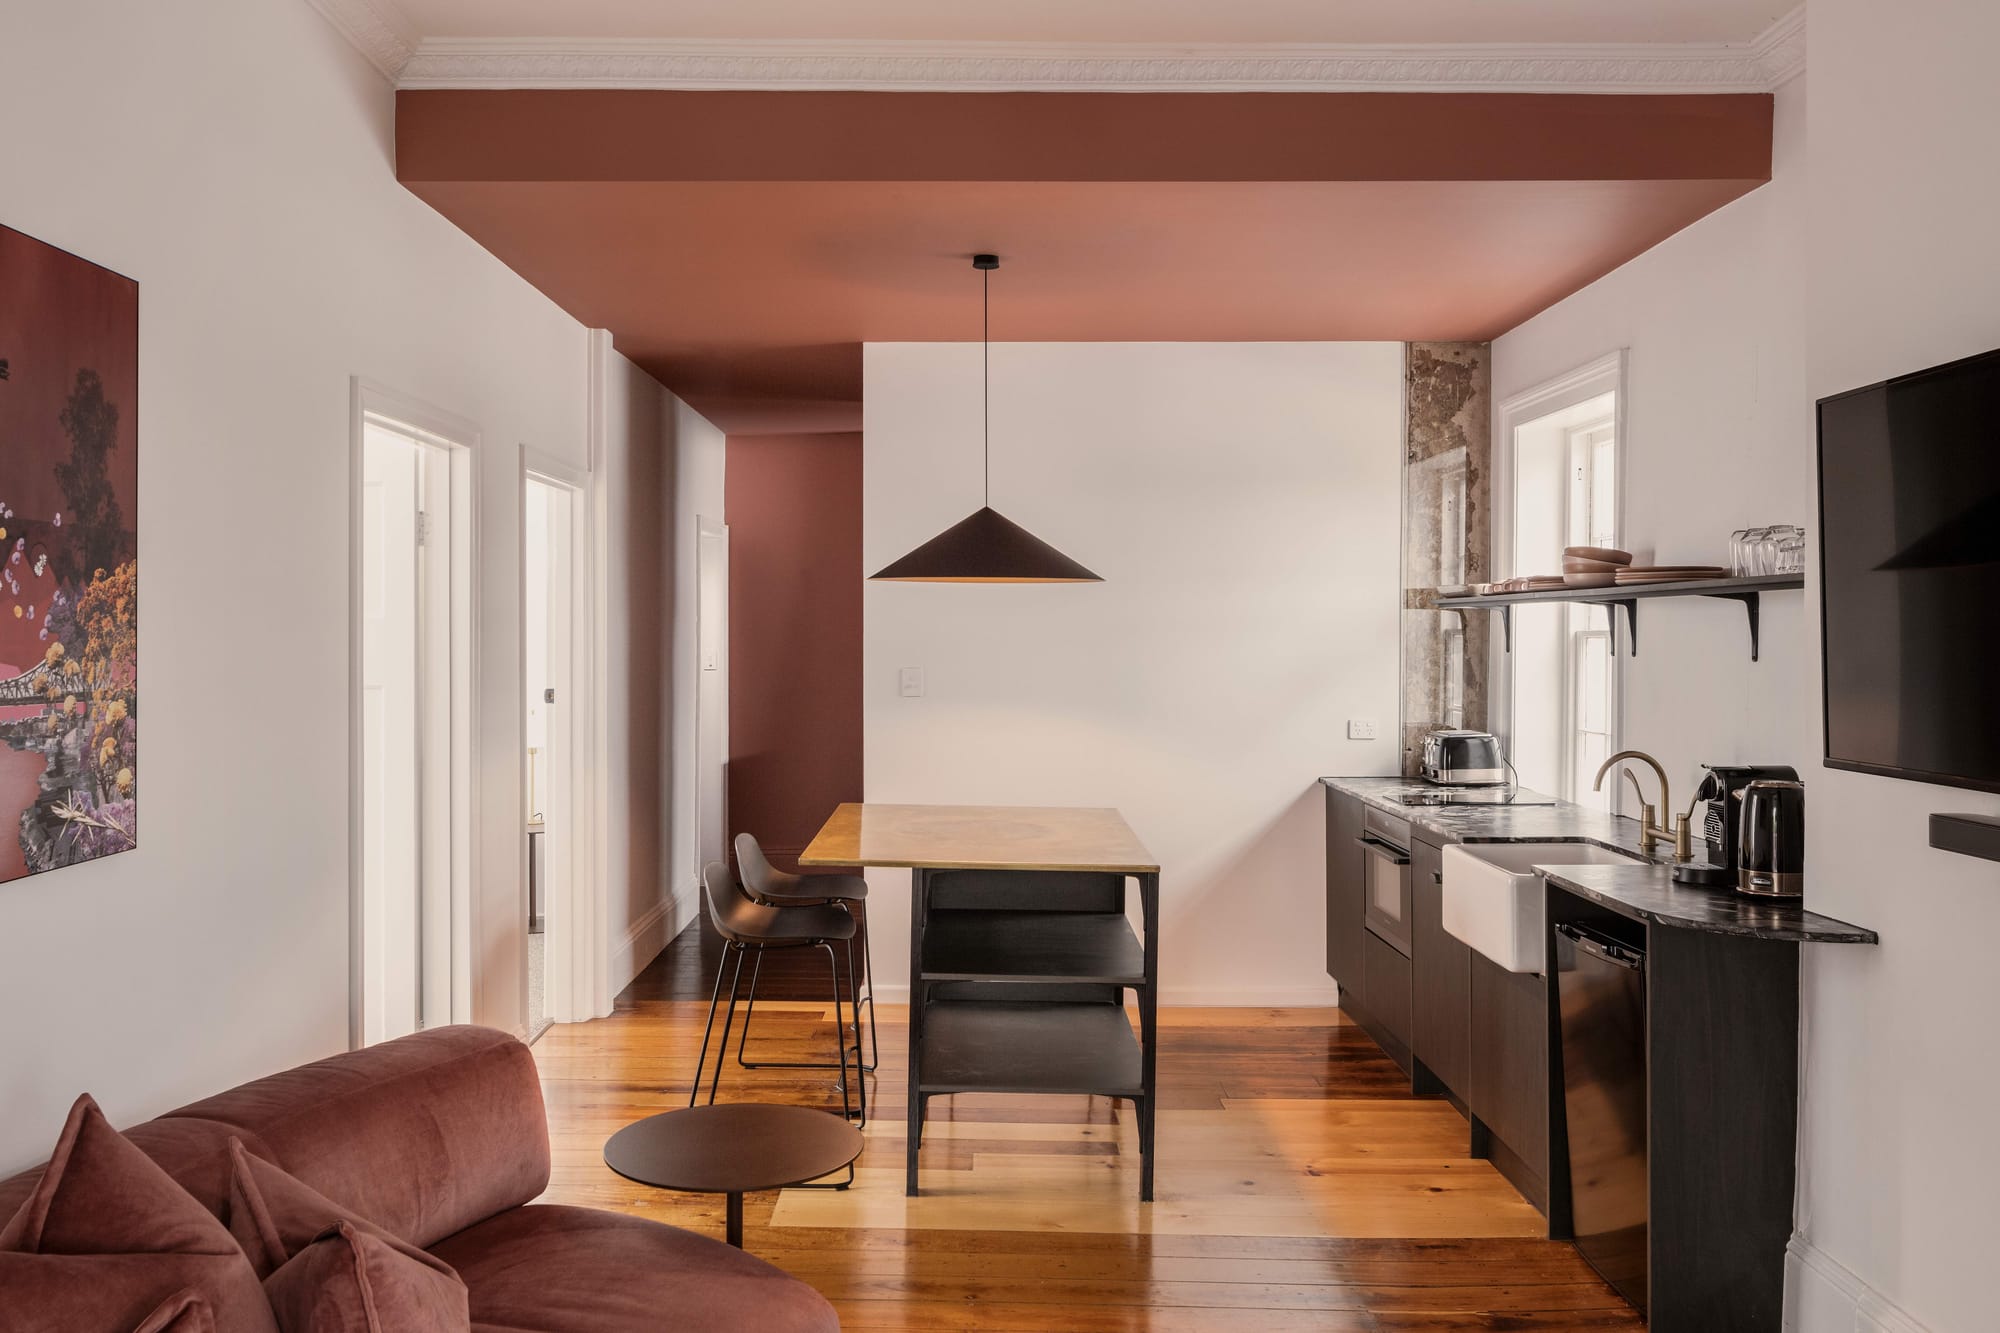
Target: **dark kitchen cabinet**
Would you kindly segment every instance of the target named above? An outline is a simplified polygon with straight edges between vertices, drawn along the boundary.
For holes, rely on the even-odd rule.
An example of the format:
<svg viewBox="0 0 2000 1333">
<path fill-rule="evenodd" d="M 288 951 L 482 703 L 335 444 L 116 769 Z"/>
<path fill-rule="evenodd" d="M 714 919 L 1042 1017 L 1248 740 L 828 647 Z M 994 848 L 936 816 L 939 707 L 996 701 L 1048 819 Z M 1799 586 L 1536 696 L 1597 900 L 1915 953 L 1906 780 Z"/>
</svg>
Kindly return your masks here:
<svg viewBox="0 0 2000 1333">
<path fill-rule="evenodd" d="M 1411 1045 L 1414 1027 L 1412 974 L 1412 961 L 1391 945 L 1371 932 L 1363 940 L 1363 983 L 1371 1025 L 1365 1025 L 1387 1054 L 1408 1073 L 1411 1065 Z"/>
<path fill-rule="evenodd" d="M 1417 1060 L 1462 1103 L 1471 1101 L 1471 949 L 1444 929 L 1442 918 L 1442 849 L 1417 838 L 1411 848 L 1413 1003 L 1413 1047 Z"/>
<path fill-rule="evenodd" d="M 1363 952 L 1365 893 L 1364 854 L 1360 845 L 1363 828 L 1363 805 L 1360 799 L 1326 788 L 1326 972 L 1366 1005 L 1363 977 Z"/>
<path fill-rule="evenodd" d="M 1509 972 L 1476 952 L 1469 955 L 1471 1016 L 1469 1108 L 1478 1125 L 1474 1142 L 1530 1201 L 1546 1212 L 1548 1196 L 1548 1011 L 1546 981 L 1538 974 Z"/>
</svg>

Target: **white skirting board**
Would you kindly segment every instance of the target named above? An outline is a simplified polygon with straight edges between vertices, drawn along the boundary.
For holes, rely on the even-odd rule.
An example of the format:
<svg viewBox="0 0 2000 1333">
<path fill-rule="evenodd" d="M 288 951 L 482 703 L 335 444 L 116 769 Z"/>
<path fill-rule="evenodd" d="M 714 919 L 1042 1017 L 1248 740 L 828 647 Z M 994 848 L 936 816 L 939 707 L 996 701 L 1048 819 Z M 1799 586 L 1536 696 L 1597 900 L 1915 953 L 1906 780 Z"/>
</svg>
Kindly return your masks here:
<svg viewBox="0 0 2000 1333">
<path fill-rule="evenodd" d="M 1928 1326 L 1914 1318 L 1848 1268 L 1800 1236 L 1794 1235 L 1788 1245 L 1784 1326 L 1786 1333 L 1932 1333 Z"/>
<path fill-rule="evenodd" d="M 692 889 L 660 902 L 633 924 L 613 951 L 610 961 L 610 994 L 614 997 L 625 989 L 638 974 L 655 959 L 671 940 L 693 920 L 697 899 Z"/>
</svg>

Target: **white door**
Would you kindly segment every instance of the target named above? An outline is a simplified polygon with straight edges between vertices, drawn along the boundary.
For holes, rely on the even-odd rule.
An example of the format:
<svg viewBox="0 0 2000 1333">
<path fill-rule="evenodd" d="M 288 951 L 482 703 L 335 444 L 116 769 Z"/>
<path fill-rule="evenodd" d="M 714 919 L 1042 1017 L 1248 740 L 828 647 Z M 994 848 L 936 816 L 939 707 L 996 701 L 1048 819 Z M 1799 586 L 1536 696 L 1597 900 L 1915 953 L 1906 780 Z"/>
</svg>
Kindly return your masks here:
<svg viewBox="0 0 2000 1333">
<path fill-rule="evenodd" d="M 691 868 L 697 893 L 701 868 L 712 861 L 727 861 L 726 777 L 728 746 L 728 528 L 709 518 L 698 518 L 697 586 L 696 790 L 698 843 L 698 864 Z"/>
<path fill-rule="evenodd" d="M 580 497 L 574 488 L 530 475 L 524 490 L 524 654 L 526 775 L 524 823 L 531 855 L 531 899 L 524 923 L 529 933 L 529 1026 L 532 1033 L 545 1020 L 568 1021 L 589 1016 L 572 1003 L 580 827 L 577 796 L 578 692 L 587 673 L 579 670 L 577 513 Z"/>
<path fill-rule="evenodd" d="M 356 883 L 356 1037 L 366 1045 L 453 1020 L 456 911 L 465 895 L 461 881 L 469 859 L 464 746 L 469 689 L 469 647 L 463 625 L 471 594 L 462 544 L 466 517 L 452 449 L 426 433 L 372 413 L 362 420 L 358 482 L 355 741 Z"/>
<path fill-rule="evenodd" d="M 418 546 L 420 459 L 416 444 L 371 422 L 364 427 L 362 494 L 362 641 L 361 662 L 363 921 L 364 1040 L 371 1043 L 416 1030 L 419 1014 L 419 789 Z"/>
</svg>

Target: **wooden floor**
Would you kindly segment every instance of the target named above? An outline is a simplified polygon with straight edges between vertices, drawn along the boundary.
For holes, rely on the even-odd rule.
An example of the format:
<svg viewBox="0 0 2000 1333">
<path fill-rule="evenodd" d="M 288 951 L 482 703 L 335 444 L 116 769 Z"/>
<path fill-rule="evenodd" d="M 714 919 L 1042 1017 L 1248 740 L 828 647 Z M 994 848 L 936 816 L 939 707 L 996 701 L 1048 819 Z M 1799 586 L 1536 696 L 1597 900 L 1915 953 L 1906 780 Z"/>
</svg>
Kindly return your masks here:
<svg viewBox="0 0 2000 1333">
<path fill-rule="evenodd" d="M 1157 1202 L 1137 1203 L 1135 1140 L 1129 1109 L 1101 1098 L 968 1096 L 934 1099 L 923 1153 L 923 1196 L 903 1197 L 905 1011 L 881 1007 L 881 1068 L 870 1079 L 870 1121 L 856 1185 L 848 1191 L 787 1190 L 746 1200 L 746 1248 L 812 1283 L 834 1302 L 849 1333 L 968 1330 L 1199 1333 L 1441 1329 L 1610 1330 L 1645 1326 L 1565 1245 L 1540 1239 L 1542 1220 L 1489 1165 L 1467 1157 L 1465 1123 L 1444 1101 L 1411 1099 L 1398 1070 L 1338 1010 L 1162 1010 Z M 621 998 L 611 1019 L 554 1028 L 534 1046 L 550 1108 L 555 1173 L 545 1200 L 614 1208 L 720 1236 L 722 1200 L 657 1191 L 619 1178 L 601 1163 L 603 1140 L 635 1118 L 687 1103 L 717 949 L 690 929 Z M 833 1022 L 822 973 L 802 954 L 766 972 L 751 1041 L 751 1060 L 832 1058 Z M 719 1099 L 787 1101 L 838 1108 L 839 1095 L 827 1073 L 743 1069 L 729 1063 Z"/>
</svg>

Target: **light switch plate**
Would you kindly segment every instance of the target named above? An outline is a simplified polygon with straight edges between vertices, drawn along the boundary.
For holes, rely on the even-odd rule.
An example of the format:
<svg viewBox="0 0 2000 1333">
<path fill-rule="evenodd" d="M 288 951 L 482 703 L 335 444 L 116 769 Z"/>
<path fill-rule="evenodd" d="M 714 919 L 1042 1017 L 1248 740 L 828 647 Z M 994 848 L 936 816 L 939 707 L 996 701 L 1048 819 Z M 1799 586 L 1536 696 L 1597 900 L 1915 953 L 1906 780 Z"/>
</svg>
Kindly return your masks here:
<svg viewBox="0 0 2000 1333">
<path fill-rule="evenodd" d="M 1378 723 L 1370 719 L 1350 719 L 1347 724 L 1347 735 L 1350 740 L 1373 740 L 1378 738 Z"/>
<path fill-rule="evenodd" d="M 899 693 L 901 697 L 912 698 L 923 697 L 925 693 L 925 681 L 923 669 L 918 667 L 904 667 L 899 670 Z"/>
</svg>

